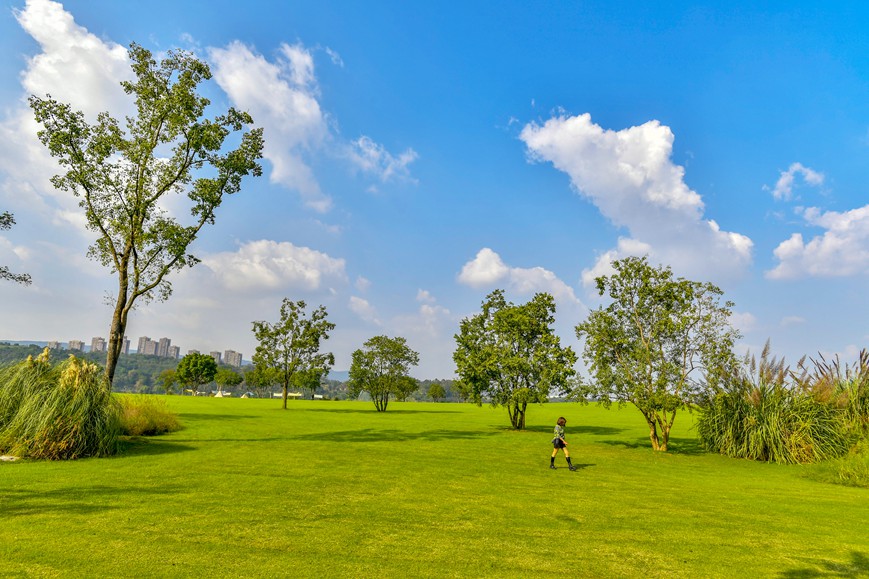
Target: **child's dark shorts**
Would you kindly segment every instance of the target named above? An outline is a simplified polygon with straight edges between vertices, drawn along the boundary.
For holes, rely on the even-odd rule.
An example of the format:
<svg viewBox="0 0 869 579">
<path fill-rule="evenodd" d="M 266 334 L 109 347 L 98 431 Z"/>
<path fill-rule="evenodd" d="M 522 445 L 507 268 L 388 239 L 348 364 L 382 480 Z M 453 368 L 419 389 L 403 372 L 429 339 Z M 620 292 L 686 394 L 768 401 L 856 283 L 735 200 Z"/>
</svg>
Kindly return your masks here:
<svg viewBox="0 0 869 579">
<path fill-rule="evenodd" d="M 562 449 L 566 446 L 564 442 L 561 438 L 557 438 L 553 439 L 553 445 L 555 449 Z"/>
</svg>

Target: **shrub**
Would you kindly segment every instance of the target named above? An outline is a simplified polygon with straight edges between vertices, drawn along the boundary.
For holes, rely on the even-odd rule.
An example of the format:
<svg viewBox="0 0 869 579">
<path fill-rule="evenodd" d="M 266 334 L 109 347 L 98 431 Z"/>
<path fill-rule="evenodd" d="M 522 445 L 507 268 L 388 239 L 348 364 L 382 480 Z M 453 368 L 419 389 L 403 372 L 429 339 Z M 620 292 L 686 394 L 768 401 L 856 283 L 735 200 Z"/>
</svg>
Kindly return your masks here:
<svg viewBox="0 0 869 579">
<path fill-rule="evenodd" d="M 52 367 L 47 349 L 35 359 L 31 357 L 21 363 L 0 369 L 0 452 L 22 457 L 45 459 L 72 459 L 93 456 L 106 456 L 115 454 L 118 449 L 119 419 L 119 406 L 104 382 L 102 369 L 97 365 L 70 356 L 68 360 Z"/>
<path fill-rule="evenodd" d="M 869 440 L 864 439 L 861 443 L 857 445 L 844 457 L 814 466 L 806 475 L 811 478 L 823 482 L 863 488 L 869 488 Z"/>
<path fill-rule="evenodd" d="M 126 395 L 119 398 L 121 409 L 121 433 L 130 436 L 145 436 L 156 435 L 179 430 L 181 425 L 177 417 L 168 407 L 164 401 L 154 396 L 138 395 Z"/>
<path fill-rule="evenodd" d="M 729 456 L 782 463 L 811 463 L 839 457 L 847 453 L 858 439 L 852 422 L 836 397 L 824 399 L 807 386 L 812 380 L 794 382 L 794 376 L 782 360 L 769 357 L 769 344 L 766 344 L 758 364 L 753 356 L 747 357 L 744 363 L 724 385 L 703 405 L 697 424 L 697 430 L 702 443 L 707 450 Z"/>
</svg>

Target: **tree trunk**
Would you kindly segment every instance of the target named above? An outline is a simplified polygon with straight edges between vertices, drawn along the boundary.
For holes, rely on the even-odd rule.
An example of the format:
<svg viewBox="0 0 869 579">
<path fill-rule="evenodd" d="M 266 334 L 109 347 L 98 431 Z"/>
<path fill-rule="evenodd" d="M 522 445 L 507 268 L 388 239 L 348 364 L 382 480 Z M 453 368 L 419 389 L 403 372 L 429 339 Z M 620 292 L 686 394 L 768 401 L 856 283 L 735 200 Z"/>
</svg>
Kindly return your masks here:
<svg viewBox="0 0 869 579">
<path fill-rule="evenodd" d="M 662 449 L 659 443 L 659 439 L 657 431 L 657 426 L 654 420 L 646 417 L 647 422 L 650 429 L 649 435 L 653 449 L 653 450 L 657 451 L 666 450 L 666 448 Z"/>
<path fill-rule="evenodd" d="M 288 384 L 284 384 L 282 388 L 282 398 L 283 402 L 282 409 L 287 410 Z"/>
<path fill-rule="evenodd" d="M 127 317 L 128 311 L 126 307 L 127 290 L 124 284 L 125 280 L 122 280 L 117 299 L 110 328 L 106 359 L 105 382 L 108 390 L 111 391 L 115 372 L 120 354 L 123 348 L 123 344 L 127 322 Z"/>
</svg>

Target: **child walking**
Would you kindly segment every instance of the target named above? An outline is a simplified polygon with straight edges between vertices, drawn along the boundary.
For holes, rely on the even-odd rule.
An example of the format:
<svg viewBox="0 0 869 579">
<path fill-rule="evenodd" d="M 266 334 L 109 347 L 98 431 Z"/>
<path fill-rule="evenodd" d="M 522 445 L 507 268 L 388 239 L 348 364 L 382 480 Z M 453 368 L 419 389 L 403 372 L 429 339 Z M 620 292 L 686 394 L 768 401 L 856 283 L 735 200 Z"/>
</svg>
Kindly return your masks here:
<svg viewBox="0 0 869 579">
<path fill-rule="evenodd" d="M 576 467 L 572 464 L 564 437 L 564 427 L 566 424 L 566 419 L 563 417 L 559 417 L 554 430 L 554 437 L 552 441 L 554 448 L 552 452 L 550 463 L 550 469 L 557 469 L 554 464 L 555 458 L 559 449 L 561 448 L 567 461 L 569 470 L 575 471 Z"/>
</svg>

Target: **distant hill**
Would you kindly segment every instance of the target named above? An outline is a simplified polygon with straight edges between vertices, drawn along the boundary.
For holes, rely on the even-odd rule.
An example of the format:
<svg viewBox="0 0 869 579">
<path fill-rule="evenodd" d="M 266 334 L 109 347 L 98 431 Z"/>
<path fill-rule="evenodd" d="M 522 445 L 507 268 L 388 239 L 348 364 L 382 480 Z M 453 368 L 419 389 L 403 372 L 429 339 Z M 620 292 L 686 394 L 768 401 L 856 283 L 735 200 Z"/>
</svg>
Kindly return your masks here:
<svg viewBox="0 0 869 579">
<path fill-rule="evenodd" d="M 345 382 L 349 380 L 349 371 L 345 370 L 335 371 L 337 370 L 331 370 L 327 376 L 327 379 L 341 382 Z"/>
</svg>

